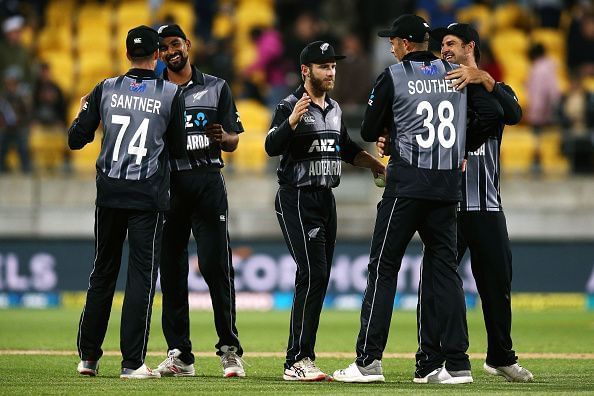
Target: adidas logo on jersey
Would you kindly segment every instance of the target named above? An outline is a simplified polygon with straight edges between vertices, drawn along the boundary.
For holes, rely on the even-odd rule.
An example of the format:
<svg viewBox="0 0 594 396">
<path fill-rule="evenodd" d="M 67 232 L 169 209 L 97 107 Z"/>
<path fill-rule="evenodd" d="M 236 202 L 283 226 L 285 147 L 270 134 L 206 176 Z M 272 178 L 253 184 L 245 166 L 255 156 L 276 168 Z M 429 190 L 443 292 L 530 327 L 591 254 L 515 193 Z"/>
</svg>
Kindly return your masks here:
<svg viewBox="0 0 594 396">
<path fill-rule="evenodd" d="M 334 146 L 335 144 L 335 139 L 314 139 L 307 153 L 311 153 L 315 151 L 320 152 L 335 152 L 336 150 Z"/>
</svg>

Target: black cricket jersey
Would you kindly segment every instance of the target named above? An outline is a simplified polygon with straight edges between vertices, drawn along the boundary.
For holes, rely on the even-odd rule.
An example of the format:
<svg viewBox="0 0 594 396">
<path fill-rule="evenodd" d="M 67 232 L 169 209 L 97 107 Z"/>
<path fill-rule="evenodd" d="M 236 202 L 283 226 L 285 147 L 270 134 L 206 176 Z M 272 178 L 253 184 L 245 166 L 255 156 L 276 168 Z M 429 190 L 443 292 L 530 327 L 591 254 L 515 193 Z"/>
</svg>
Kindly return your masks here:
<svg viewBox="0 0 594 396">
<path fill-rule="evenodd" d="M 444 78 L 447 72 L 458 66 L 439 59 L 426 50 L 407 54 L 402 61 L 389 67 L 378 77 L 369 99 L 361 129 L 361 136 L 366 141 L 375 142 L 387 127 L 389 132 L 391 156 L 387 168 L 387 184 L 383 197 L 401 197 L 456 202 L 462 199 L 460 187 L 462 178 L 461 165 L 466 155 L 467 143 L 467 128 L 481 136 L 493 134 L 493 123 L 502 111 L 496 114 L 489 106 L 483 106 L 477 110 L 472 129 L 467 127 L 467 105 L 472 105 L 466 88 L 460 91 L 451 88 Z"/>
<path fill-rule="evenodd" d="M 182 88 L 186 111 L 185 115 L 186 153 L 183 158 L 171 160 L 172 171 L 202 170 L 208 168 L 219 169 L 225 166 L 221 155 L 221 147 L 217 144 L 211 144 L 205 133 L 205 127 L 210 123 L 221 124 L 225 131 L 239 133 L 244 131 L 230 88 L 225 80 L 201 72 L 192 64 L 192 78 Z M 163 79 L 168 80 L 168 70 L 163 71 Z"/>
<path fill-rule="evenodd" d="M 281 156 L 280 163 L 277 172 L 279 184 L 292 186 L 297 188 L 306 187 L 334 188 L 340 183 L 341 169 L 341 160 L 352 164 L 355 156 L 363 149 L 350 139 L 342 119 L 342 112 L 338 103 L 327 95 L 325 99 L 326 107 L 322 109 L 312 102 L 308 110 L 302 117 L 294 131 L 290 127 L 288 119 L 296 103 L 302 96 L 305 91 L 303 85 L 280 102 L 275 111 L 271 125 L 265 143 L 265 149 L 269 156 Z"/>
<path fill-rule="evenodd" d="M 124 75 L 104 80 L 93 89 L 79 115 L 73 122 L 68 132 L 68 141 L 71 149 L 80 149 L 93 140 L 100 121 L 103 125 L 103 136 L 100 154 L 96 162 L 97 178 L 97 206 L 145 210 L 166 210 L 169 204 L 169 150 L 174 157 L 183 156 L 184 144 L 182 131 L 184 106 L 180 96 L 181 90 L 174 84 L 158 79 L 153 71 L 141 69 L 131 69 Z"/>
<path fill-rule="evenodd" d="M 500 193 L 500 149 L 504 126 L 517 124 L 521 120 L 522 111 L 512 88 L 502 83 L 496 83 L 494 89 L 491 94 L 502 108 L 503 114 L 498 123 L 497 133 L 491 136 L 477 149 L 468 153 L 468 160 L 462 183 L 462 200 L 459 207 L 459 211 L 503 211 Z"/>
</svg>

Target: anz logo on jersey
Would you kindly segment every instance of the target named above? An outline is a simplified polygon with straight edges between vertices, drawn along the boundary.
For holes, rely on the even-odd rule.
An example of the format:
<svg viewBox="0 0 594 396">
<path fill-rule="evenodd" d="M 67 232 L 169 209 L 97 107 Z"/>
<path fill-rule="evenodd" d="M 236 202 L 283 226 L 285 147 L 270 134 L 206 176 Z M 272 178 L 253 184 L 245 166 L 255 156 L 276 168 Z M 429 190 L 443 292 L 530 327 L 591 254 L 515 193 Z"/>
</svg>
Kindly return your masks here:
<svg viewBox="0 0 594 396">
<path fill-rule="evenodd" d="M 314 139 L 307 153 L 318 152 L 339 152 L 339 146 L 335 144 L 335 139 Z"/>
<path fill-rule="evenodd" d="M 185 121 L 186 119 L 185 128 L 188 129 L 204 129 L 208 122 L 208 117 L 203 112 L 199 112 L 195 114 L 187 114 L 187 111 L 185 114 Z"/>
</svg>

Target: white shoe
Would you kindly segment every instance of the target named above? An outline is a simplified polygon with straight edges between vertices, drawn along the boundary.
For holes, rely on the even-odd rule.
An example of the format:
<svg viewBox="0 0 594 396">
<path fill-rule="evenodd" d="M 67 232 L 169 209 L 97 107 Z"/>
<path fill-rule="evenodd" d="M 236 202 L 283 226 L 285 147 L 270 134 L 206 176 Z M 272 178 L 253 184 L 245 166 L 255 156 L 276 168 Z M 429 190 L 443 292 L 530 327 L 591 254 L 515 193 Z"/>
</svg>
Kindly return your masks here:
<svg viewBox="0 0 594 396">
<path fill-rule="evenodd" d="M 486 372 L 493 375 L 503 376 L 507 381 L 512 382 L 529 382 L 533 381 L 533 374 L 528 370 L 516 363 L 508 366 L 493 367 L 484 362 L 483 368 Z"/>
<path fill-rule="evenodd" d="M 160 373 L 152 370 L 144 364 L 135 370 L 127 368 L 122 368 L 120 378 L 129 379 L 148 379 L 159 378 L 161 377 Z"/>
<path fill-rule="evenodd" d="M 221 363 L 224 372 L 223 376 L 228 378 L 235 377 L 245 377 L 245 371 L 243 367 L 243 362 L 241 357 L 237 354 L 235 350 L 231 350 L 231 346 L 228 351 L 224 353 L 221 357 Z"/>
<path fill-rule="evenodd" d="M 185 363 L 178 357 L 181 355 L 181 351 L 178 349 L 174 349 L 168 352 L 168 357 L 162 362 L 159 365 L 154 371 L 158 373 L 163 377 L 172 376 L 194 376 L 195 372 L 194 365 Z"/>
<path fill-rule="evenodd" d="M 413 383 L 426 384 L 457 384 L 472 383 L 473 379 L 470 373 L 470 370 L 466 370 L 454 372 L 456 376 L 452 376 L 444 367 L 440 367 L 423 377 L 417 377 L 413 378 Z"/>
<path fill-rule="evenodd" d="M 349 365 L 346 369 L 336 370 L 333 374 L 333 379 L 340 382 L 355 383 L 386 382 L 382 372 L 381 361 L 379 360 L 375 360 L 367 366 L 363 367 L 358 366 L 355 362 Z"/>
<path fill-rule="evenodd" d="M 322 381 L 326 380 L 327 376 L 324 372 L 321 371 L 309 357 L 308 357 L 294 363 L 290 368 L 284 370 L 283 379 L 289 381 Z"/>
<path fill-rule="evenodd" d="M 95 361 L 81 360 L 78 365 L 77 368 L 78 373 L 82 375 L 95 376 L 98 374 L 98 365 L 99 365 L 98 361 Z"/>
</svg>

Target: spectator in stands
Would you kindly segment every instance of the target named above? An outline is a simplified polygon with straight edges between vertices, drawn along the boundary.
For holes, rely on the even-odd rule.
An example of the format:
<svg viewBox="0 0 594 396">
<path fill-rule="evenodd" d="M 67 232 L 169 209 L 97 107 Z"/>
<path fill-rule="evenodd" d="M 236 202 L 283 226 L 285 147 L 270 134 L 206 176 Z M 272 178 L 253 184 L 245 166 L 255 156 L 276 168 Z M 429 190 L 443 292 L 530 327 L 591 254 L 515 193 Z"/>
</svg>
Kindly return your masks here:
<svg viewBox="0 0 594 396">
<path fill-rule="evenodd" d="M 589 92 L 584 88 L 581 77 L 573 75 L 571 79 L 571 85 L 566 95 L 562 96 L 560 107 L 560 119 L 564 134 L 563 151 L 571 160 L 574 172 L 579 173 L 591 173 L 594 169 L 594 144 L 594 92 Z"/>
<path fill-rule="evenodd" d="M 22 38 L 22 29 L 26 20 L 21 16 L 17 15 L 5 19 L 2 23 L 2 30 L 4 34 L 4 41 L 0 42 L 0 52 L 3 56 L 0 56 L 0 76 L 4 76 L 8 68 L 18 68 L 21 76 L 20 80 L 22 88 L 31 90 L 33 83 L 33 74 L 31 65 L 33 59 L 27 48 L 23 45 Z"/>
<path fill-rule="evenodd" d="M 7 171 L 6 158 L 10 148 L 15 147 L 20 158 L 20 163 L 22 171 L 26 173 L 30 172 L 31 168 L 28 143 L 29 131 L 29 119 L 30 115 L 27 91 L 23 87 L 21 69 L 17 67 L 13 67 L 6 70 L 4 76 L 4 89 L 0 97 L 0 118 L 2 119 L 0 131 L 0 172 Z"/>
<path fill-rule="evenodd" d="M 256 47 L 257 52 L 255 61 L 244 70 L 244 74 L 247 79 L 263 88 L 266 93 L 265 100 L 268 107 L 273 108 L 288 94 L 288 90 L 286 82 L 286 74 L 288 69 L 283 58 L 284 47 L 280 33 L 274 27 L 267 28 L 256 26 L 251 30 L 250 35 L 252 40 Z"/>
<path fill-rule="evenodd" d="M 589 10 L 585 5 L 583 9 L 578 9 L 577 15 L 572 22 L 570 26 L 567 42 L 567 60 L 570 71 L 579 73 L 583 76 L 594 76 L 594 10 L 590 6 Z"/>
<path fill-rule="evenodd" d="M 62 141 L 64 162 L 64 169 L 67 173 L 71 171 L 70 152 L 67 148 L 65 130 L 66 132 L 66 102 L 61 89 L 51 78 L 51 72 L 49 64 L 45 63 L 40 65 L 40 71 L 33 92 L 33 107 L 36 111 L 33 115 L 33 120 L 34 124 L 31 128 L 39 128 L 41 133 L 53 135 L 53 139 L 57 141 Z"/>
<path fill-rule="evenodd" d="M 447 26 L 456 21 L 456 13 L 458 10 L 471 4 L 471 0 L 419 0 L 417 4 L 419 13 L 425 14 L 428 18 L 427 21 L 433 26 Z"/>
<path fill-rule="evenodd" d="M 342 53 L 347 57 L 341 62 L 340 71 L 336 77 L 336 85 L 333 96 L 342 106 L 346 110 L 349 106 L 365 104 L 367 102 L 372 86 L 371 62 L 369 56 L 365 51 L 362 45 L 360 38 L 354 34 L 348 34 L 341 41 Z M 358 83 L 353 84 L 354 80 Z"/>
<path fill-rule="evenodd" d="M 560 91 L 558 79 L 557 66 L 553 58 L 547 56 L 543 44 L 537 43 L 531 47 L 528 54 L 532 64 L 527 82 L 527 87 L 528 103 L 526 115 L 526 119 L 529 124 L 533 126 L 535 132 L 539 132 L 542 128 L 555 123 L 555 114 L 560 98 Z"/>
</svg>

